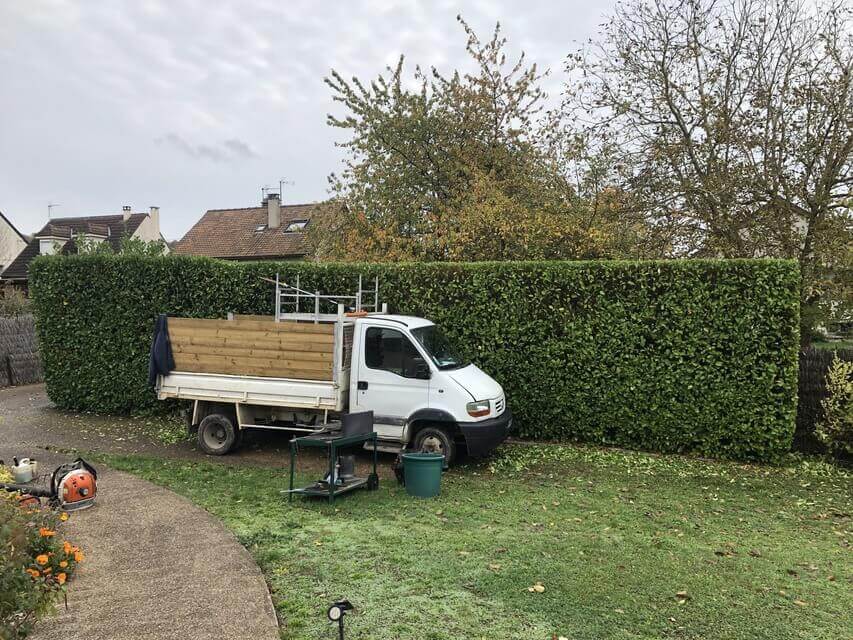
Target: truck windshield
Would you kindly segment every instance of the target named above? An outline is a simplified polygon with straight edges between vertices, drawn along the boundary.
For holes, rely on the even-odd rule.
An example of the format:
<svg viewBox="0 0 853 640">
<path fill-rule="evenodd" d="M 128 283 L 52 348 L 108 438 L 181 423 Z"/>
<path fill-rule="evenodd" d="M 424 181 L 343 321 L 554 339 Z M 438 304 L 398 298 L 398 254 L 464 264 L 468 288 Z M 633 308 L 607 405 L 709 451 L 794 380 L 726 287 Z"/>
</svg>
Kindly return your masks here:
<svg viewBox="0 0 853 640">
<path fill-rule="evenodd" d="M 460 356 L 440 329 L 435 324 L 410 330 L 412 334 L 432 359 L 435 364 L 440 370 L 456 369 L 468 366 L 471 362 Z"/>
</svg>

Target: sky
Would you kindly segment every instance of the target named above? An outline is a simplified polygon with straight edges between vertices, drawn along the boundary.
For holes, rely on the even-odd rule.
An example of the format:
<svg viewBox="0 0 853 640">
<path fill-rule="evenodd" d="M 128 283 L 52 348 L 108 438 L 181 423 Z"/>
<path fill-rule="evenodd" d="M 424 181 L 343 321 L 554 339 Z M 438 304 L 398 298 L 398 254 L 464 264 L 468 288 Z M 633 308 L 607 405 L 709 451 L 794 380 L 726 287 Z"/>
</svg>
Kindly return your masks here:
<svg viewBox="0 0 853 640">
<path fill-rule="evenodd" d="M 125 204 L 140 212 L 159 205 L 164 237 L 178 240 L 207 209 L 259 206 L 262 187 L 283 185 L 283 203 L 317 202 L 327 197 L 327 175 L 340 169 L 343 153 L 334 143 L 344 141 L 346 132 L 326 125 L 327 113 L 343 114 L 323 80 L 333 68 L 346 77 L 372 78 L 405 53 L 408 68 L 434 66 L 444 71 L 466 67 L 465 36 L 455 17 L 459 13 L 485 39 L 499 20 L 513 52 L 525 51 L 530 61 L 554 72 L 545 87 L 553 95 L 559 94 L 563 59 L 596 33 L 614 1 L 472 0 L 468 2 L 373 0 L 311 2 L 300 0 L 247 0 L 240 2 L 197 0 L 0 0 L 0 210 L 24 233 L 34 233 L 47 222 L 49 203 L 55 203 L 53 217 L 119 213 Z"/>
</svg>

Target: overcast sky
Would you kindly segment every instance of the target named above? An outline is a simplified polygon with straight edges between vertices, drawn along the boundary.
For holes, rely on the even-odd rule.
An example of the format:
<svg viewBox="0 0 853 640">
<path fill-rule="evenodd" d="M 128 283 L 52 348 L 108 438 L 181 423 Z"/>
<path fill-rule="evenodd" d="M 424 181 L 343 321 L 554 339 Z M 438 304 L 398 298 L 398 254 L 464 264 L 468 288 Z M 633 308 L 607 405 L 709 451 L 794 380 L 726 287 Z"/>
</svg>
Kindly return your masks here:
<svg viewBox="0 0 853 640">
<path fill-rule="evenodd" d="M 550 87 L 557 92 L 563 57 L 593 35 L 613 2 L 525 0 L 474 0 L 470 2 L 369 0 L 343 2 L 166 0 L 0 0 L 0 208 L 23 233 L 33 233 L 47 221 L 47 203 L 58 203 L 54 217 L 118 213 L 125 204 L 140 212 L 160 205 L 163 231 L 168 239 L 179 239 L 206 209 L 257 206 L 262 187 L 286 179 L 284 203 L 314 202 L 327 197 L 327 175 L 340 167 L 341 153 L 334 145 L 344 132 L 326 126 L 326 115 L 336 108 L 323 78 L 334 68 L 346 75 L 370 79 L 404 52 L 409 63 L 449 70 L 465 63 L 464 34 L 454 18 L 459 12 L 485 39 L 499 19 L 514 51 L 524 49 L 532 60 L 556 73 Z"/>
</svg>

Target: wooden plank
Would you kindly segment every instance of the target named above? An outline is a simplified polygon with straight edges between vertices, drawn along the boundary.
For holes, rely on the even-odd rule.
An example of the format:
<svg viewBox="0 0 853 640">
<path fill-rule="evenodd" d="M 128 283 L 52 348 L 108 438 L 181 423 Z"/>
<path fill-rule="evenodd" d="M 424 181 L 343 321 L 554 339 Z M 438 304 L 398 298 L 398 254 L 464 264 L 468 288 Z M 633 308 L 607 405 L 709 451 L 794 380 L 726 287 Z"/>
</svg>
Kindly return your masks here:
<svg viewBox="0 0 853 640">
<path fill-rule="evenodd" d="M 230 375 L 262 377 L 273 378 L 286 378 L 300 380 L 331 381 L 331 377 L 316 371 L 283 370 L 278 372 L 267 370 L 237 369 L 231 370 L 218 366 L 196 364 L 192 370 L 188 369 L 176 369 L 176 371 L 180 371 L 188 373 L 200 373 Z"/>
<path fill-rule="evenodd" d="M 275 360 L 290 360 L 332 363 L 332 352 L 323 352 L 299 351 L 280 349 L 265 349 L 252 347 L 242 348 L 228 347 L 222 344 L 210 345 L 172 343 L 173 353 L 205 355 L 217 355 L 250 358 L 259 358 Z"/>
<path fill-rule="evenodd" d="M 290 340 L 282 339 L 281 340 L 229 338 L 203 336 L 169 335 L 173 347 L 183 345 L 195 345 L 211 347 L 233 348 L 246 350 L 255 349 L 275 350 L 285 352 L 304 352 L 333 354 L 333 344 L 329 344 L 301 341 L 297 339 Z"/>
<path fill-rule="evenodd" d="M 271 367 L 248 364 L 236 364 L 228 362 L 226 357 L 215 361 L 197 361 L 191 360 L 187 362 L 176 360 L 176 371 L 196 373 L 205 373 L 284 378 L 303 379 L 325 381 L 330 381 L 332 377 L 331 370 L 300 369 L 283 367 Z"/>
<path fill-rule="evenodd" d="M 210 319 L 176 318 L 168 318 L 168 328 L 185 329 L 183 328 L 212 330 L 217 329 L 233 329 L 282 332 L 286 333 L 333 334 L 334 328 L 333 323 L 311 323 L 307 322 L 299 323 L 291 321 L 277 323 L 265 320 L 234 320 Z"/>
<path fill-rule="evenodd" d="M 248 367 L 254 369 L 292 369 L 297 370 L 328 371 L 331 375 L 332 365 L 330 361 L 282 360 L 251 357 L 237 357 L 226 355 L 220 355 L 185 353 L 177 352 L 173 354 L 177 369 L 192 363 L 232 365 L 236 367 Z"/>
<path fill-rule="evenodd" d="M 200 328 L 177 327 L 169 329 L 169 336 L 186 336 L 233 338 L 252 341 L 260 339 L 273 340 L 303 341 L 324 344 L 332 344 L 334 340 L 334 334 L 295 333 L 270 330 L 252 330 L 235 327 L 227 329 L 212 328 L 208 327 Z"/>
</svg>

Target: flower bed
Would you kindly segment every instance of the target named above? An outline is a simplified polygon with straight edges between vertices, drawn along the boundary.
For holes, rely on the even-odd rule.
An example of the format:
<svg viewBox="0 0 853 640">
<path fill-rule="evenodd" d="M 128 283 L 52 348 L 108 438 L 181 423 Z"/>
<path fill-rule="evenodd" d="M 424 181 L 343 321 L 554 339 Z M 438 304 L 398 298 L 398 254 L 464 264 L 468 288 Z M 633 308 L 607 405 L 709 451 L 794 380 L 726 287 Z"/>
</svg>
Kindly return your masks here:
<svg viewBox="0 0 853 640">
<path fill-rule="evenodd" d="M 52 608 L 59 597 L 64 595 L 67 583 L 79 563 L 84 560 L 83 552 L 61 536 L 60 528 L 69 515 L 38 504 L 25 504 L 19 501 L 17 494 L 0 494 L 0 639 L 25 638 L 38 617 Z"/>
</svg>

